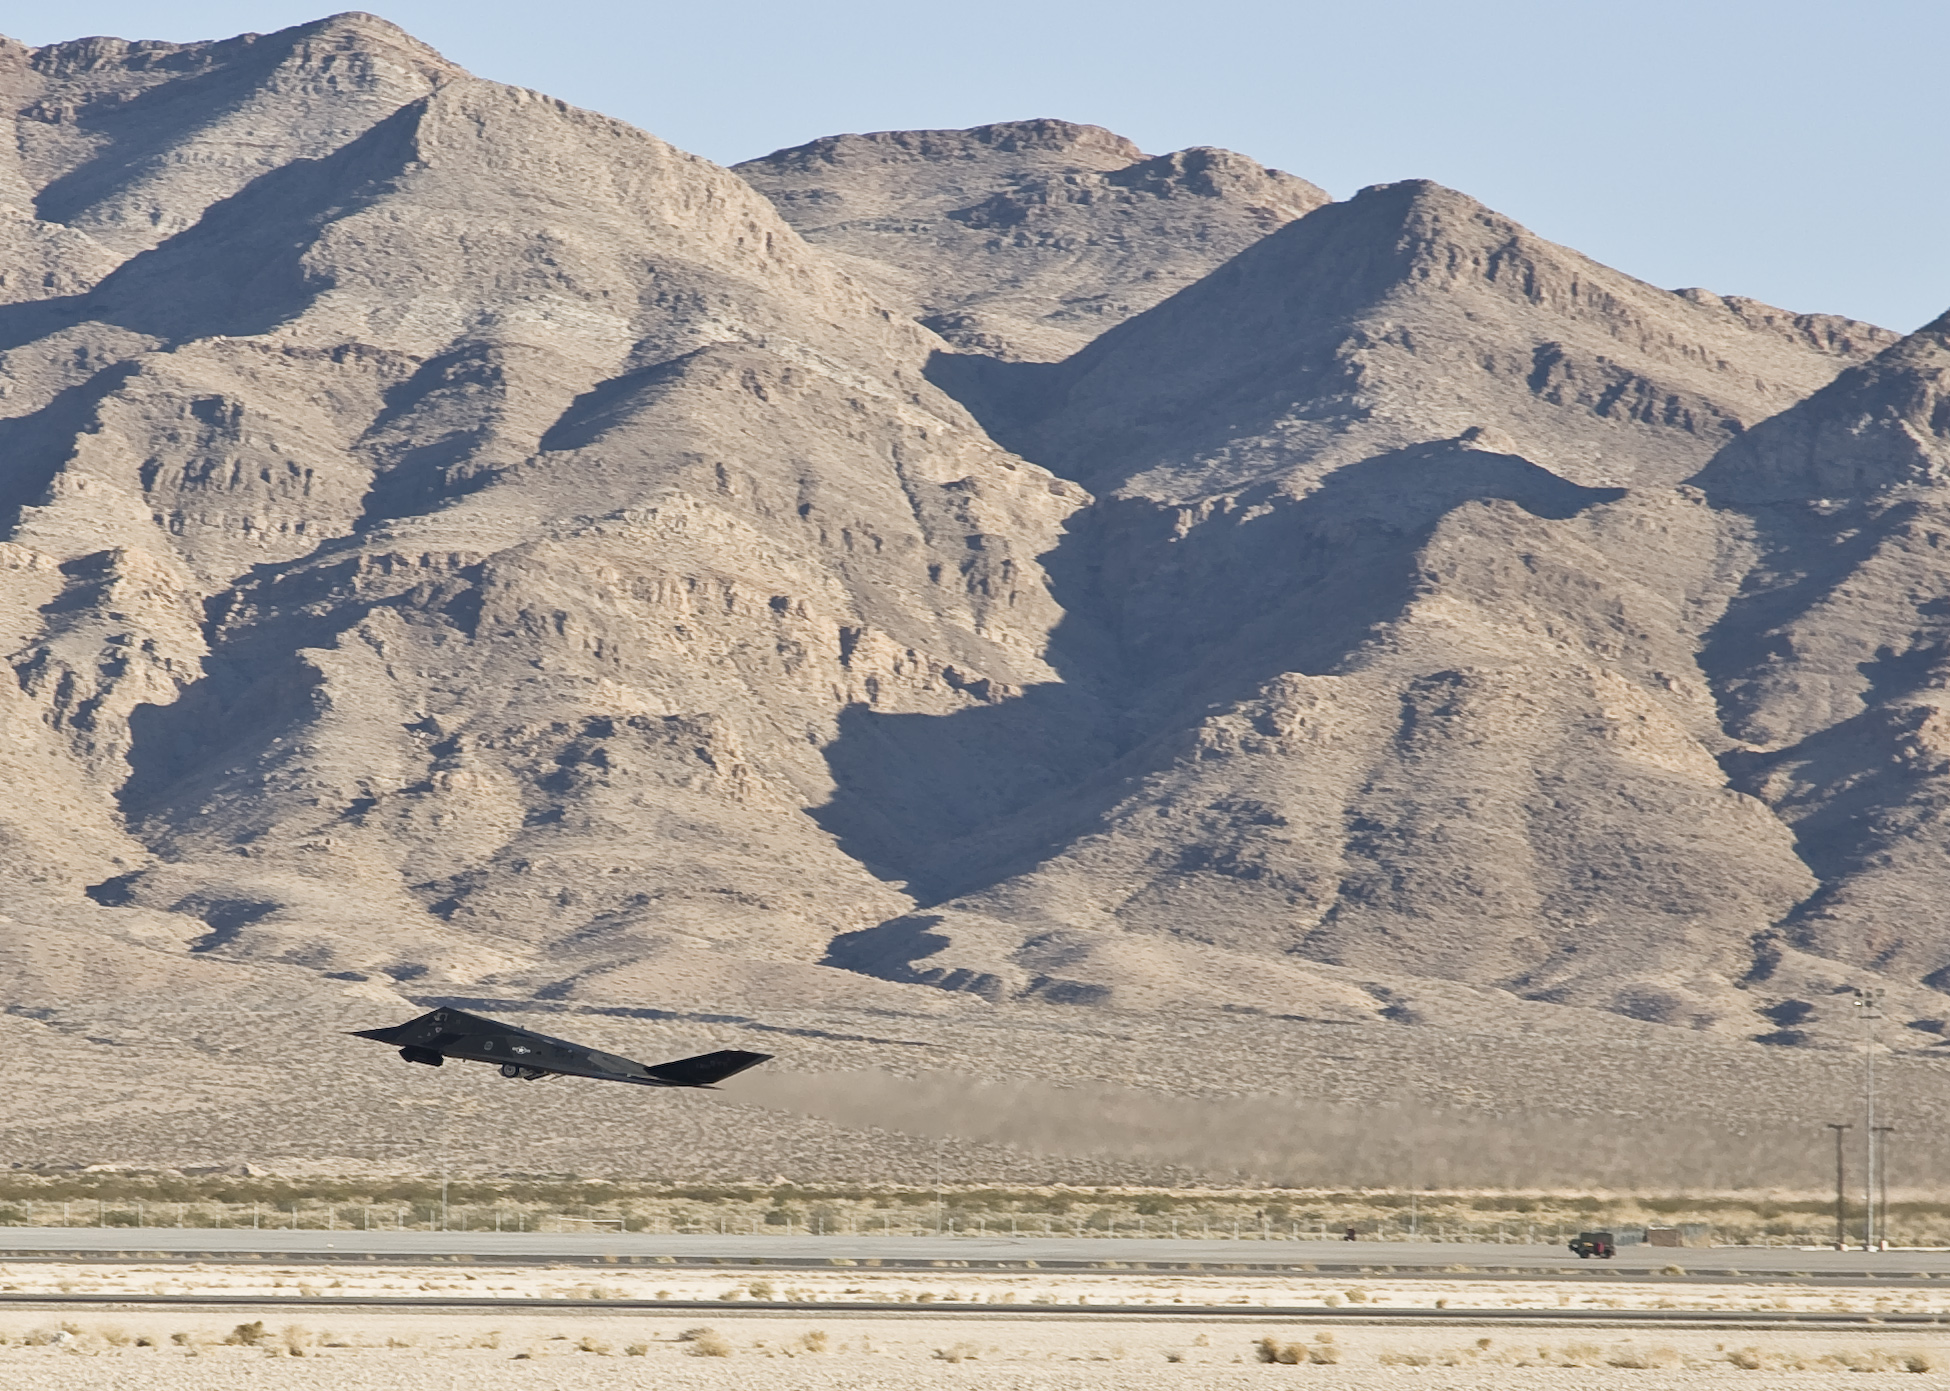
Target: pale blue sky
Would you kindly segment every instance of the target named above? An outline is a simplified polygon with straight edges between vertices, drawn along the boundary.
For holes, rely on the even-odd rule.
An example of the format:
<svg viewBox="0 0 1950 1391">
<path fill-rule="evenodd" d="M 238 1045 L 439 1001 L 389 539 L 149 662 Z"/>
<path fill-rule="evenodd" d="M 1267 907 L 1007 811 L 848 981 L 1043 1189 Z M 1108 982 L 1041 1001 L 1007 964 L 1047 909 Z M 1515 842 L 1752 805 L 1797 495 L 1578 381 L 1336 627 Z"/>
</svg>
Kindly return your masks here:
<svg viewBox="0 0 1950 1391">
<path fill-rule="evenodd" d="M 1154 153 L 1196 144 L 1227 146 L 1315 181 L 1341 197 L 1368 183 L 1425 176 L 1459 188 L 1551 237 L 1652 282 L 1750 295 L 1792 308 L 1845 313 L 1908 330 L 1950 308 L 1950 138 L 1941 67 L 1950 53 L 1950 5 L 1941 0 L 1643 0 L 1631 5 L 1532 0 L 1369 0 L 1359 4 L 1253 0 L 984 0 L 956 5 L 870 0 L 670 4 L 665 0 L 399 0 L 376 10 L 483 76 L 531 87 L 631 121 L 725 164 L 828 133 L 1054 116 L 1110 126 Z M 184 40 L 275 29 L 333 12 L 323 4 L 269 0 L 0 0 L 0 31 L 34 44 L 96 33 Z"/>
</svg>

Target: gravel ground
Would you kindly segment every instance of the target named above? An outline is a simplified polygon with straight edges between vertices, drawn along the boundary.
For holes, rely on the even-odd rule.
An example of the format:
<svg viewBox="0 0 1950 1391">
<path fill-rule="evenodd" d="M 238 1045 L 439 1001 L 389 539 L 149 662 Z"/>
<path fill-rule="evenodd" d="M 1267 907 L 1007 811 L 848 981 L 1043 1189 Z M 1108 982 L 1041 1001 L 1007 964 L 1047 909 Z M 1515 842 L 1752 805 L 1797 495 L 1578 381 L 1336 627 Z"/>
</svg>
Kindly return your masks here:
<svg viewBox="0 0 1950 1391">
<path fill-rule="evenodd" d="M 9 1344 L 0 1348 L 0 1382 L 10 1390 L 251 1391 L 421 1391 L 650 1387 L 705 1391 L 919 1390 L 941 1386 L 1036 1391 L 1265 1387 L 1293 1379 L 1331 1387 L 1588 1387 L 1594 1379 L 1631 1388 L 1828 1386 L 1866 1371 L 1899 1376 L 1921 1368 L 1932 1385 L 1950 1363 L 1945 1341 L 1904 1335 L 1792 1333 L 1742 1340 L 1702 1331 L 1644 1338 L 1604 1334 L 1495 1332 L 1479 1341 L 1469 1329 L 1327 1329 L 1233 1324 L 850 1319 L 749 1318 L 718 1321 L 725 1356 L 695 1357 L 679 1336 L 687 1321 L 617 1315 L 496 1317 L 379 1314 L 267 1331 L 267 1347 L 225 1345 L 220 1321 L 169 1316 L 73 1320 L 63 1335 L 54 1321 L 5 1320 Z M 1254 1344 L 1268 1336 L 1284 1347 L 1296 1342 L 1330 1361 L 1271 1366 L 1259 1361 Z M 34 1331 L 60 1341 L 24 1347 L 17 1339 Z"/>
<path fill-rule="evenodd" d="M 656 1387 L 663 1391 L 920 1390 L 939 1386 L 1034 1391 L 1263 1387 L 1294 1378 L 1326 1387 L 1587 1387 L 1595 1379 L 1629 1388 L 1826 1385 L 1867 1372 L 1950 1380 L 1950 1332 L 1904 1328 L 1766 1333 L 1689 1329 L 1305 1326 L 1250 1315 L 1221 1319 L 1172 1312 L 1181 1304 L 1587 1308 L 1595 1320 L 1625 1307 L 1945 1309 L 1938 1291 L 1902 1286 L 1816 1293 L 1790 1286 L 1696 1286 L 1648 1291 L 1643 1286 L 1535 1281 L 1270 1279 L 1247 1275 L 1093 1272 L 606 1270 L 476 1266 L 101 1265 L 16 1263 L 0 1266 L 0 1290 L 12 1292 L 712 1298 L 720 1307 L 665 1315 L 606 1309 L 443 1312 L 362 1307 L 47 1309 L 0 1307 L 0 1388 L 9 1391 L 127 1388 L 131 1391 L 420 1391 Z M 983 1301 L 998 1307 L 978 1317 L 850 1315 L 841 1305 L 863 1299 Z M 1156 1318 L 1092 1316 L 1089 1305 L 1154 1302 Z M 760 1312 L 744 1302 L 754 1297 L 804 1301 L 805 1312 Z M 1064 1304 L 1065 1314 L 1020 1315 L 1007 1304 Z M 1261 1360 L 1266 1339 L 1279 1362 Z"/>
</svg>

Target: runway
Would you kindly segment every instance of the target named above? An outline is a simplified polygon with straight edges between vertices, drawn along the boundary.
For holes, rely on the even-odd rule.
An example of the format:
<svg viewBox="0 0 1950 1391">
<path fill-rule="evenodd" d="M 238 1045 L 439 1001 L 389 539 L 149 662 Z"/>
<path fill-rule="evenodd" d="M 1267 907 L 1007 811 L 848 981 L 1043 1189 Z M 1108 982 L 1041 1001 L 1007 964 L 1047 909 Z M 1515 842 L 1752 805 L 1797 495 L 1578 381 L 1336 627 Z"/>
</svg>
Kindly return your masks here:
<svg viewBox="0 0 1950 1391">
<path fill-rule="evenodd" d="M 845 1265 L 1091 1268 L 1293 1270 L 1406 1277 L 1463 1273 L 1486 1276 L 1625 1279 L 1659 1281 L 1742 1278 L 1808 1278 L 1825 1282 L 1950 1277 L 1950 1250 L 1847 1252 L 1773 1247 L 1660 1248 L 1627 1245 L 1611 1260 L 1579 1260 L 1562 1247 L 1487 1243 L 1181 1240 L 1146 1238 L 797 1236 L 629 1233 L 526 1233 L 280 1229 L 0 1227 L 0 1258 L 95 1260 L 163 1259 L 426 1262 L 455 1260 L 518 1263 L 656 1263 L 795 1266 Z"/>
</svg>

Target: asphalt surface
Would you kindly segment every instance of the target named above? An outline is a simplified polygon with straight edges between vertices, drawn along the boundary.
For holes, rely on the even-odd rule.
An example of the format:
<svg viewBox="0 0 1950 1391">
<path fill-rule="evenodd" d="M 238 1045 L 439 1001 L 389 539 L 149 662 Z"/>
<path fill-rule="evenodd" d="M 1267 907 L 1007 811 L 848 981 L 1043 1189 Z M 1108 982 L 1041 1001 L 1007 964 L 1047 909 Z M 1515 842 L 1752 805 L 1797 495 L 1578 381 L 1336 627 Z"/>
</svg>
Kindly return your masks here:
<svg viewBox="0 0 1950 1391">
<path fill-rule="evenodd" d="M 1950 1277 L 1950 1250 L 1841 1251 L 1788 1248 L 1623 1246 L 1612 1260 L 1579 1260 L 1560 1246 L 1479 1243 L 1214 1240 L 1134 1238 L 799 1236 L 623 1233 L 519 1233 L 410 1231 L 0 1227 L 0 1258 L 151 1259 L 161 1257 L 419 1261 L 465 1259 L 522 1263 L 583 1262 L 822 1265 L 837 1261 L 898 1267 L 950 1264 L 1105 1268 L 1105 1263 L 1172 1268 L 1308 1268 L 1323 1273 L 1415 1276 L 1458 1273 L 1636 1279 L 1798 1277 L 1832 1280 Z"/>
</svg>

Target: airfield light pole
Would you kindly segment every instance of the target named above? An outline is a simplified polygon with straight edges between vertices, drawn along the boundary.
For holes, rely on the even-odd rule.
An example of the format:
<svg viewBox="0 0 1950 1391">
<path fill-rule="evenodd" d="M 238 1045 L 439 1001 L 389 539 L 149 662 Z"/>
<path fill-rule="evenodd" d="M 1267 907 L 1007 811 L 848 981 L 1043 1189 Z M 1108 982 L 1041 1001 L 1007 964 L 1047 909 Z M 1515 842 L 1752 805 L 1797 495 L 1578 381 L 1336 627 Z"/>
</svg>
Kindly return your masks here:
<svg viewBox="0 0 1950 1391">
<path fill-rule="evenodd" d="M 1853 1127 L 1848 1124 L 1830 1122 L 1825 1125 L 1835 1132 L 1836 1150 L 1836 1250 L 1843 1250 L 1847 1248 L 1844 1132 Z"/>
<path fill-rule="evenodd" d="M 1879 1167 L 1877 1183 L 1881 1215 L 1880 1221 L 1881 1245 L 1886 1248 L 1888 1242 L 1890 1225 L 1888 1183 L 1887 1176 L 1889 1143 L 1886 1137 L 1895 1131 L 1894 1125 L 1884 1125 L 1877 1128 L 1878 1133 L 1885 1137 L 1878 1146 L 1877 1155 Z"/>
<path fill-rule="evenodd" d="M 1865 1068 L 1864 1081 L 1866 1158 L 1864 1251 L 1875 1249 L 1877 1238 L 1875 1185 L 1878 1168 L 1877 1150 L 1879 1129 L 1876 1124 L 1876 1097 L 1875 1054 L 1877 1043 L 1877 1023 L 1881 1016 L 1882 988 L 1855 991 L 1855 1003 L 1864 1025 L 1864 1050 Z"/>
</svg>

